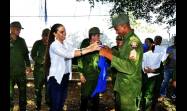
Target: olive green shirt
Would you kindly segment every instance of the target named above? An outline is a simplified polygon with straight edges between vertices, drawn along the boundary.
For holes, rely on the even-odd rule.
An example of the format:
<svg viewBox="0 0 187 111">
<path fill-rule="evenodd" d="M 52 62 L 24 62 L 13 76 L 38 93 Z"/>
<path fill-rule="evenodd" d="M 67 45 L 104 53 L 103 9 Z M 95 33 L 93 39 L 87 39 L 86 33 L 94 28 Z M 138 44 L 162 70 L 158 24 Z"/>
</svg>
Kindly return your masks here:
<svg viewBox="0 0 187 111">
<path fill-rule="evenodd" d="M 13 70 L 13 72 L 21 73 L 25 71 L 25 67 L 30 67 L 30 62 L 28 53 L 29 53 L 26 43 L 24 39 L 20 37 L 16 37 L 18 38 L 15 40 L 10 40 L 10 70 L 11 74 Z"/>
<path fill-rule="evenodd" d="M 140 94 L 141 90 L 141 82 L 142 80 L 141 75 L 141 71 L 143 52 L 142 44 L 140 40 L 134 33 L 135 32 L 130 32 L 124 36 L 124 45 L 120 48 L 118 49 L 119 53 L 116 57 L 116 55 L 113 55 L 111 62 L 111 67 L 114 67 L 117 71 L 116 79 L 114 89 L 116 91 L 120 94 L 121 100 L 121 109 L 124 110 L 128 110 L 132 109 L 132 111 L 135 109 L 135 98 Z M 131 50 L 133 50 L 132 46 L 132 42 L 136 42 L 137 46 L 135 49 L 137 55 L 135 60 L 130 60 L 129 57 Z"/>
<path fill-rule="evenodd" d="M 78 60 L 78 68 L 79 72 L 83 74 L 86 80 L 86 83 L 82 84 L 81 85 L 81 95 L 87 96 L 91 96 L 91 95 L 93 92 L 97 84 L 98 77 L 100 72 L 100 70 L 98 66 L 99 55 L 98 51 L 94 51 L 96 52 L 92 52 L 88 54 L 81 56 Z M 84 39 L 82 43 L 80 48 L 84 48 L 88 46 L 90 43 L 89 44 L 89 39 Z"/>
<path fill-rule="evenodd" d="M 45 59 L 45 54 L 47 46 L 45 45 L 44 44 L 42 40 L 37 40 L 34 44 L 31 51 L 31 56 L 32 58 L 35 63 L 35 67 L 42 66 L 43 66 Z"/>
</svg>

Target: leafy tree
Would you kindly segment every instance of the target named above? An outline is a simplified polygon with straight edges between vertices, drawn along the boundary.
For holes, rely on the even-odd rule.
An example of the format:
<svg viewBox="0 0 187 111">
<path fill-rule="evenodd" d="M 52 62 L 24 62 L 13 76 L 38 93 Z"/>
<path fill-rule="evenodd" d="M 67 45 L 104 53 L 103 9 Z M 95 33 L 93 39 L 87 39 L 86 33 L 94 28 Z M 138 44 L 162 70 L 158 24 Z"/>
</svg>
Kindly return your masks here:
<svg viewBox="0 0 187 111">
<path fill-rule="evenodd" d="M 110 14 L 111 16 L 118 13 L 124 12 L 128 14 L 129 12 L 133 12 L 132 13 L 136 19 L 144 19 L 148 22 L 159 23 L 166 23 L 172 26 L 176 25 L 176 0 L 88 0 L 91 5 L 91 7 L 94 7 L 95 3 L 96 2 L 109 3 L 114 3 L 114 5 L 112 9 L 110 10 Z M 156 18 L 154 21 L 153 18 L 152 14 L 156 14 Z M 76 0 L 79 1 L 86 1 L 84 0 Z"/>
</svg>

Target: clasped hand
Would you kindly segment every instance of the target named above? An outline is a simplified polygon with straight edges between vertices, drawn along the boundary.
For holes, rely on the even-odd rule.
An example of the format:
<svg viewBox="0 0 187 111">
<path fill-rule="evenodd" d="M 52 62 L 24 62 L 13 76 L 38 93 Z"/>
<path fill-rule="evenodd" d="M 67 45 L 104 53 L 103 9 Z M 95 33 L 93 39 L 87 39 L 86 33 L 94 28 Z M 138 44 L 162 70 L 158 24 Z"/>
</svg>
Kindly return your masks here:
<svg viewBox="0 0 187 111">
<path fill-rule="evenodd" d="M 111 49 L 107 46 L 104 46 L 100 49 L 99 54 L 101 56 L 103 56 L 109 59 L 110 60 L 112 60 L 112 53 Z"/>
</svg>

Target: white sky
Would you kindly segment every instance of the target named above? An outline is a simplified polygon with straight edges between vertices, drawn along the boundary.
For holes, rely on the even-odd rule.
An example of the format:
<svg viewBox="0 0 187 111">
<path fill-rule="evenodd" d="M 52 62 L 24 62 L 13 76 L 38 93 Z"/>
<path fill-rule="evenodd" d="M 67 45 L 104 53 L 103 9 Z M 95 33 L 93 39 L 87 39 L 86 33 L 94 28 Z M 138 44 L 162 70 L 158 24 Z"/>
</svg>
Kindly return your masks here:
<svg viewBox="0 0 187 111">
<path fill-rule="evenodd" d="M 104 39 L 102 40 L 107 39 L 109 42 L 105 44 L 111 45 L 115 45 L 115 39 L 116 35 L 114 29 L 108 29 L 111 25 L 109 16 L 91 16 L 92 15 L 109 15 L 109 11 L 112 7 L 114 5 L 110 4 L 106 4 L 96 3 L 94 9 L 90 10 L 90 5 L 86 0 L 83 2 L 76 2 L 76 0 L 47 0 L 48 21 L 45 25 L 44 18 L 38 17 L 41 13 L 40 9 L 41 5 L 41 3 L 45 0 L 10 0 L 10 22 L 15 21 L 20 21 L 22 25 L 24 28 L 21 32 L 20 36 L 24 38 L 26 41 L 28 47 L 32 47 L 33 44 L 36 40 L 41 39 L 41 35 L 42 31 L 44 28 L 48 28 L 54 24 L 57 23 L 62 23 L 66 28 L 67 34 L 67 38 L 72 41 L 75 45 L 75 47 L 76 47 L 80 46 L 78 45 L 84 38 L 88 37 L 88 32 L 89 28 L 95 26 L 99 27 L 102 33 L 106 36 L 102 38 Z M 165 39 L 169 39 L 169 34 L 168 34 L 166 29 L 164 29 L 164 25 L 162 26 L 156 25 L 152 25 L 151 29 L 149 29 L 153 31 L 148 32 L 142 31 L 144 30 L 146 25 L 150 25 L 145 22 L 141 20 L 141 26 L 135 29 L 135 33 L 139 36 L 142 41 L 143 42 L 145 38 L 149 37 L 154 38 L 155 35 L 160 35 Z M 176 34 L 176 27 L 172 27 L 170 31 L 170 37 L 172 34 Z M 72 17 L 74 16 L 85 16 L 83 17 Z M 31 17 L 26 17 L 26 16 L 30 16 Z M 54 17 L 49 17 L 52 16 Z"/>
</svg>

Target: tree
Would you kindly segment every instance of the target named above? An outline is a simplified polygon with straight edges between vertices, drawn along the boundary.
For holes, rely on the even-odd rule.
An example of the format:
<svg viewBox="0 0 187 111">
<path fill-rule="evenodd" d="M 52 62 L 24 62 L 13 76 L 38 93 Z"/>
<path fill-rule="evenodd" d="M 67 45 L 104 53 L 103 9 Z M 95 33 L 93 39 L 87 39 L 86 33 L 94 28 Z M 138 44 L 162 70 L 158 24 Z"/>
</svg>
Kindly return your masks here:
<svg viewBox="0 0 187 111">
<path fill-rule="evenodd" d="M 170 25 L 171 26 L 175 26 L 176 24 L 176 0 L 88 0 L 91 5 L 91 7 L 93 7 L 95 6 L 95 2 L 102 2 L 103 4 L 106 3 L 114 3 L 114 5 L 112 9 L 110 10 L 110 14 L 111 16 L 115 14 L 117 14 L 123 12 L 127 13 L 132 12 L 132 13 L 136 19 L 144 19 L 148 22 L 161 23 L 166 23 Z M 156 18 L 154 21 L 153 18 L 153 14 L 156 14 Z M 79 1 L 86 1 L 84 0 L 76 0 Z"/>
</svg>

